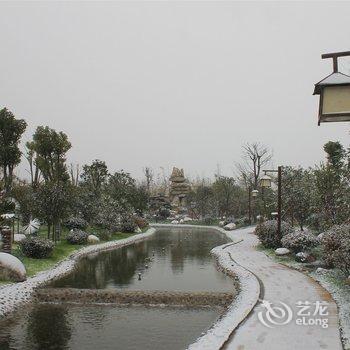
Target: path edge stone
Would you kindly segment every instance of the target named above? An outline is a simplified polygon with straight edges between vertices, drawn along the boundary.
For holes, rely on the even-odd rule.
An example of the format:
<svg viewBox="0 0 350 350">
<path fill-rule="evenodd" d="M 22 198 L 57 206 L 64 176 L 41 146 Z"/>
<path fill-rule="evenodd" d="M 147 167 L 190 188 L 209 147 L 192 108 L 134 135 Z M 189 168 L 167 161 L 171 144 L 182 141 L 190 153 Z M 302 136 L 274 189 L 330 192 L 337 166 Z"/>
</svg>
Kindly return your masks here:
<svg viewBox="0 0 350 350">
<path fill-rule="evenodd" d="M 231 241 L 233 242 L 213 248 L 211 252 L 216 259 L 217 263 L 223 271 L 225 273 L 238 281 L 240 287 L 240 291 L 229 306 L 224 314 L 212 325 L 210 329 L 201 336 L 193 343 L 188 346 L 187 350 L 217 350 L 222 349 L 234 331 L 249 315 L 259 300 L 260 294 L 260 283 L 256 276 L 251 272 L 235 262 L 232 258 L 230 254 L 225 248 L 234 244 L 238 244 L 242 241 Z M 153 224 L 152 227 L 177 228 L 185 228 L 212 229 L 224 234 L 231 240 L 229 234 L 235 231 L 228 231 L 216 226 L 193 225 L 179 224 L 174 225 L 168 224 Z"/>
</svg>

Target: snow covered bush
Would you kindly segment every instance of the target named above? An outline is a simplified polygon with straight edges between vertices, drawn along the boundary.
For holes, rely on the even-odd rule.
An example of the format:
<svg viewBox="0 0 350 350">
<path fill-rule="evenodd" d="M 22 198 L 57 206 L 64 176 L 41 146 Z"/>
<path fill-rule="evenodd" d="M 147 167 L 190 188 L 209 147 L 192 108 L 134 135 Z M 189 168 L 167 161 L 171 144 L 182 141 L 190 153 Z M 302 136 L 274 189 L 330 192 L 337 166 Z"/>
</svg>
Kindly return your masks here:
<svg viewBox="0 0 350 350">
<path fill-rule="evenodd" d="M 207 216 L 206 216 L 203 221 L 204 221 L 204 224 L 207 225 L 213 225 L 215 223 L 215 219 L 213 217 Z"/>
<path fill-rule="evenodd" d="M 23 254 L 28 257 L 37 259 L 48 258 L 52 253 L 54 247 L 54 243 L 50 240 L 42 238 L 29 236 L 31 237 L 24 238 L 20 243 L 20 248 Z"/>
<path fill-rule="evenodd" d="M 95 225 L 101 228 L 110 230 L 112 232 L 116 232 L 120 230 L 121 215 L 124 211 L 119 202 L 107 195 L 102 197 L 99 203 L 99 209 L 97 214 L 94 220 Z"/>
<path fill-rule="evenodd" d="M 66 220 L 64 225 L 69 229 L 82 229 L 80 230 L 86 229 L 88 225 L 87 221 L 82 218 L 78 217 L 70 217 L 70 218 Z"/>
<path fill-rule="evenodd" d="M 96 232 L 96 236 L 102 241 L 109 241 L 112 237 L 112 232 L 108 230 L 98 230 L 100 231 Z"/>
<path fill-rule="evenodd" d="M 129 216 L 126 216 L 122 218 L 121 223 L 121 231 L 125 233 L 131 233 L 135 232 L 135 231 L 137 227 L 136 223 L 133 217 Z"/>
<path fill-rule="evenodd" d="M 350 224 L 344 224 L 342 225 L 337 225 L 333 226 L 330 230 L 325 233 L 322 238 L 323 258 L 326 263 L 331 266 L 338 268 L 346 273 L 350 272 Z"/>
<path fill-rule="evenodd" d="M 143 229 L 150 225 L 149 224 L 147 220 L 146 219 L 139 216 L 135 216 L 137 217 L 134 217 L 135 222 L 137 226 L 141 229 Z"/>
<path fill-rule="evenodd" d="M 296 253 L 303 251 L 308 250 L 318 244 L 318 240 L 317 239 L 313 234 L 308 231 L 304 231 L 298 230 L 294 232 L 292 232 L 284 236 L 281 241 L 283 247 L 287 248 L 292 251 Z"/>
<path fill-rule="evenodd" d="M 281 246 L 281 242 L 277 234 L 277 220 L 270 220 L 261 223 L 256 226 L 255 232 L 263 246 L 269 248 L 277 248 Z M 293 227 L 286 222 L 282 221 L 281 226 L 281 233 L 282 237 L 292 232 L 293 232 Z"/>
<path fill-rule="evenodd" d="M 69 243 L 72 244 L 83 244 L 87 243 L 88 233 L 84 232 L 86 231 L 78 230 L 74 230 L 69 233 L 68 234 L 66 238 Z"/>
<path fill-rule="evenodd" d="M 235 224 L 238 226 L 242 226 L 249 225 L 250 223 L 250 221 L 248 217 L 242 217 L 240 218 L 235 220 Z"/>
</svg>

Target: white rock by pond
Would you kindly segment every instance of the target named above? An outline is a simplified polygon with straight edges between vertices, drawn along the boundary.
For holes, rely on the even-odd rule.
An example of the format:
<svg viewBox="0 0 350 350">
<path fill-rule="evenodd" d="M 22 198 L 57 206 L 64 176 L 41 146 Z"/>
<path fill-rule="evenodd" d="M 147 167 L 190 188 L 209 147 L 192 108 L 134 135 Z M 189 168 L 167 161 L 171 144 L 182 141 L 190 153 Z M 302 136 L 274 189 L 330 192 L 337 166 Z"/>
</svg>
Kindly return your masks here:
<svg viewBox="0 0 350 350">
<path fill-rule="evenodd" d="M 87 242 L 91 244 L 94 244 L 99 242 L 100 240 L 96 235 L 90 234 L 87 239 Z"/>
<path fill-rule="evenodd" d="M 225 221 L 219 221 L 219 226 L 221 227 L 225 226 Z"/>
<path fill-rule="evenodd" d="M 135 229 L 135 233 L 142 233 L 142 229 L 141 231 L 140 227 L 138 227 Z"/>
<path fill-rule="evenodd" d="M 16 257 L 10 254 L 1 252 L 0 255 L 0 280 L 2 279 L 7 280 L 11 280 L 17 282 L 21 282 L 26 280 L 26 270 L 22 262 Z"/>
<path fill-rule="evenodd" d="M 193 221 L 192 218 L 186 216 L 186 217 L 183 218 L 184 223 L 185 222 L 188 222 Z"/>
<path fill-rule="evenodd" d="M 175 220 L 171 221 L 171 224 L 179 224 L 179 221 L 178 220 Z"/>
<path fill-rule="evenodd" d="M 329 270 L 324 268 L 322 268 L 320 267 L 316 269 L 316 273 L 319 274 L 325 274 L 329 272 Z"/>
<path fill-rule="evenodd" d="M 14 234 L 14 241 L 15 243 L 19 243 L 20 242 L 26 238 L 26 235 L 24 234 Z"/>
<path fill-rule="evenodd" d="M 235 229 L 236 228 L 236 224 L 234 223 L 230 223 L 224 226 L 224 228 L 225 230 L 230 231 Z"/>
<path fill-rule="evenodd" d="M 275 250 L 275 254 L 278 256 L 282 256 L 290 254 L 290 250 L 286 248 L 278 248 Z"/>
</svg>

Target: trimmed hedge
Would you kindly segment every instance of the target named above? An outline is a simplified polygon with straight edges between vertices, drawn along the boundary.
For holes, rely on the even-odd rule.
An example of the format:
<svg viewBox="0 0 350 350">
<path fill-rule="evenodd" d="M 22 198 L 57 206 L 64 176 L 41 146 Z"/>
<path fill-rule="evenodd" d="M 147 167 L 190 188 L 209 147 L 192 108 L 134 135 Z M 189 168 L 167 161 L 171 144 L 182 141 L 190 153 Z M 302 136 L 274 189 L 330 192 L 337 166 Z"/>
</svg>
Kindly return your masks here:
<svg viewBox="0 0 350 350">
<path fill-rule="evenodd" d="M 129 216 L 127 217 L 122 218 L 121 223 L 120 229 L 121 227 L 121 232 L 128 233 L 134 233 L 137 227 L 136 223 L 134 218 L 130 216 L 129 218 Z"/>
<path fill-rule="evenodd" d="M 350 224 L 345 224 L 343 225 L 336 225 L 332 227 L 329 231 L 325 232 L 321 240 L 323 251 L 323 258 L 326 264 L 330 266 L 338 268 L 346 273 L 350 273 Z"/>
<path fill-rule="evenodd" d="M 281 242 L 277 234 L 277 220 L 268 220 L 257 225 L 255 231 L 255 232 L 263 246 L 269 248 L 276 248 L 281 247 Z M 281 233 L 282 237 L 288 234 L 293 232 L 293 227 L 286 222 L 282 221 L 281 226 Z"/>
<path fill-rule="evenodd" d="M 82 218 L 78 217 L 70 217 L 70 218 L 66 220 L 64 224 L 67 228 L 71 230 L 72 228 L 73 230 L 78 229 L 83 230 L 87 228 L 88 224 L 88 222 Z"/>
<path fill-rule="evenodd" d="M 27 237 L 19 243 L 20 247 L 21 250 L 24 255 L 31 258 L 40 259 L 46 258 L 50 257 L 53 251 L 54 245 L 54 243 L 50 240 L 42 238 L 36 237 Z"/>
<path fill-rule="evenodd" d="M 86 231 L 78 230 L 74 230 L 70 232 L 69 233 L 66 238 L 69 243 L 72 244 L 83 244 L 87 243 L 88 233 L 84 232 Z"/>
<path fill-rule="evenodd" d="M 281 241 L 283 247 L 287 248 L 296 253 L 308 250 L 318 244 L 318 240 L 313 234 L 308 231 L 304 231 L 298 230 L 294 232 L 292 232 L 283 237 Z"/>
</svg>

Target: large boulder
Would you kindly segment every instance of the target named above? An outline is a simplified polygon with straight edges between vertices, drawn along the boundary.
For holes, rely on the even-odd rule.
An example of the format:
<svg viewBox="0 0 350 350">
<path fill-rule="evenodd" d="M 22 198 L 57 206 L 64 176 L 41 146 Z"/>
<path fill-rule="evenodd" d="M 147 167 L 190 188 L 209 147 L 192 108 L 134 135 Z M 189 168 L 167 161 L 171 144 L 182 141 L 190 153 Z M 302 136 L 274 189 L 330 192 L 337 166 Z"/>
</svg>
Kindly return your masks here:
<svg viewBox="0 0 350 350">
<path fill-rule="evenodd" d="M 284 256 L 290 254 L 290 250 L 286 248 L 278 248 L 275 250 L 275 254 L 278 256 Z"/>
<path fill-rule="evenodd" d="M 230 231 L 235 229 L 236 228 L 236 224 L 234 223 L 230 223 L 224 226 L 224 228 L 225 230 Z"/>
<path fill-rule="evenodd" d="M 100 242 L 100 240 L 96 235 L 90 234 L 87 238 L 87 242 L 90 244 L 95 244 L 99 242 Z"/>
<path fill-rule="evenodd" d="M 21 282 L 26 280 L 26 271 L 25 267 L 21 261 L 16 257 L 10 254 L 1 252 L 0 255 L 0 281 L 1 279 L 5 280 L 9 280 L 17 282 Z"/>
<path fill-rule="evenodd" d="M 26 235 L 24 234 L 18 233 L 20 234 L 14 234 L 14 241 L 15 243 L 19 243 L 26 238 Z"/>
</svg>

